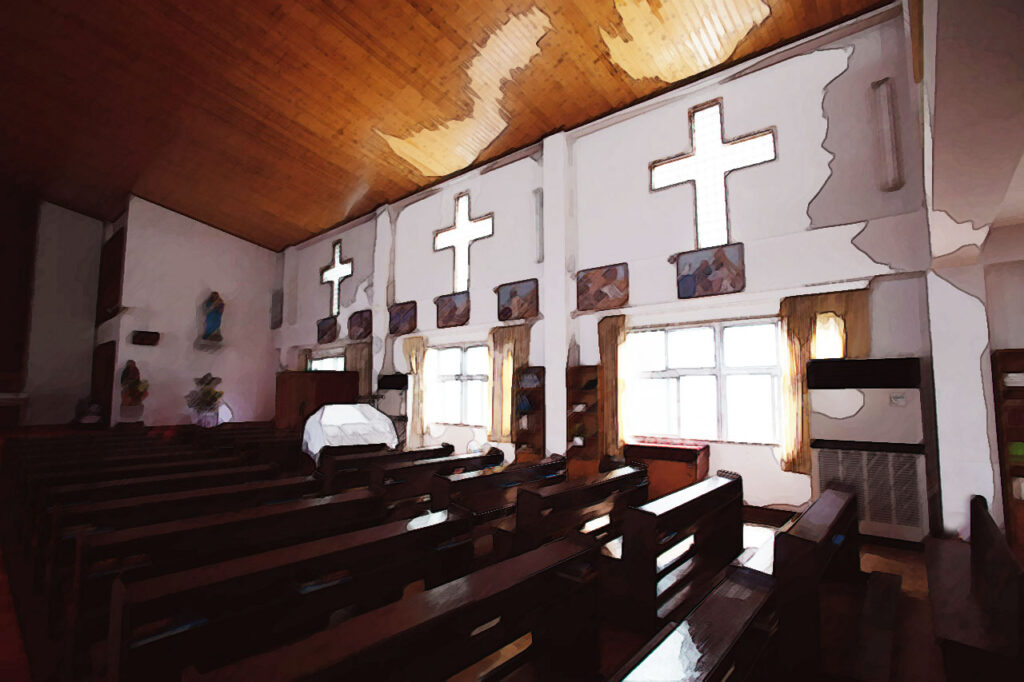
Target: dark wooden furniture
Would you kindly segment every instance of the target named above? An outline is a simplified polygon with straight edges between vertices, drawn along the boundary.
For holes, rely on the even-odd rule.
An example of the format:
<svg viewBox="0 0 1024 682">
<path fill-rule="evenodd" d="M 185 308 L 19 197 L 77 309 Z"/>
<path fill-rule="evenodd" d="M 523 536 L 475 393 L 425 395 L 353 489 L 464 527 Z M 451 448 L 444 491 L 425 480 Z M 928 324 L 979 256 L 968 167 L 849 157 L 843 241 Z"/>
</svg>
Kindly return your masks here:
<svg viewBox="0 0 1024 682">
<path fill-rule="evenodd" d="M 743 551 L 742 480 L 738 475 L 721 473 L 682 490 L 627 510 L 622 515 L 621 536 L 605 544 L 602 549 L 601 566 L 605 582 L 617 619 L 646 630 L 664 623 L 676 612 L 684 613 L 705 595 L 714 584 L 714 577 Z"/>
<path fill-rule="evenodd" d="M 190 670 L 183 680 L 213 682 L 310 679 L 443 680 L 466 669 L 493 651 L 531 632 L 533 644 L 487 678 L 500 679 L 527 667 L 527 678 L 546 680 L 586 679 L 595 664 L 597 647 L 595 619 L 589 619 L 584 604 L 593 602 L 594 581 L 571 577 L 574 564 L 594 551 L 592 542 L 566 538 L 480 570 L 469 575 L 354 618 L 295 643 L 202 675 Z"/>
<path fill-rule="evenodd" d="M 121 311 L 122 292 L 127 228 L 121 228 L 110 237 L 103 245 L 101 250 L 95 322 L 96 327 L 115 316 Z"/>
<path fill-rule="evenodd" d="M 382 520 L 381 500 L 367 490 L 360 490 L 333 496 L 294 501 L 91 535 L 81 530 L 76 537 L 75 561 L 66 600 L 65 647 L 68 665 L 76 664 L 84 645 L 105 635 L 111 585 L 116 577 L 139 579 L 181 570 L 247 553 L 253 553 L 310 540 L 371 525 Z"/>
<path fill-rule="evenodd" d="M 106 680 L 180 680 L 180 670 L 190 664 L 206 670 L 299 639 L 326 627 L 333 611 L 352 606 L 365 610 L 399 599 L 407 583 L 423 578 L 429 587 L 467 572 L 471 553 L 468 541 L 454 541 L 469 530 L 469 520 L 460 514 L 441 511 L 338 535 L 140 581 L 117 581 L 113 586 Z"/>
<path fill-rule="evenodd" d="M 934 632 L 942 647 L 947 680 L 1011 679 L 1003 676 L 1011 672 L 1019 673 L 1024 663 L 1024 571 L 989 513 L 985 499 L 975 495 L 970 504 L 971 543 L 958 540 L 929 538 L 926 542 L 927 571 Z"/>
<path fill-rule="evenodd" d="M 1019 561 L 1024 562 L 1024 500 L 1014 494 L 1013 480 L 1024 478 L 1024 382 L 1024 349 L 1003 349 L 992 352 L 992 368 L 1002 496 L 1007 538 Z"/>
<path fill-rule="evenodd" d="M 784 674 L 803 679 L 816 679 L 820 669 L 821 639 L 820 627 L 821 609 L 820 588 L 824 579 L 854 580 L 860 575 L 857 500 L 852 491 L 829 488 L 805 511 L 787 531 L 776 536 L 774 562 L 779 620 L 779 651 L 780 665 Z"/>
<path fill-rule="evenodd" d="M 598 367 L 594 365 L 571 366 L 566 369 L 567 407 L 567 437 L 572 446 L 565 452 L 569 462 L 569 475 L 573 477 L 594 475 L 599 473 L 601 436 L 600 427 L 598 380 Z"/>
<path fill-rule="evenodd" d="M 647 500 L 647 480 L 645 470 L 634 467 L 622 467 L 612 471 L 586 478 L 570 478 L 564 482 L 541 487 L 532 485 L 521 486 L 518 491 L 514 517 L 494 523 L 494 548 L 498 558 L 503 558 L 532 549 L 547 541 L 589 529 L 599 529 L 603 533 L 614 527 L 620 515 L 628 506 L 641 504 Z"/>
<path fill-rule="evenodd" d="M 371 468 L 382 464 L 450 456 L 454 451 L 454 446 L 448 443 L 442 445 L 402 450 L 391 450 L 382 445 L 328 447 L 321 451 L 319 469 L 324 478 L 324 494 L 330 494 L 352 487 L 369 485 Z"/>
<path fill-rule="evenodd" d="M 277 429 L 284 431 L 302 431 L 308 417 L 325 404 L 355 403 L 358 397 L 359 376 L 357 372 L 301 371 L 278 372 L 276 382 L 275 425 Z"/>
<path fill-rule="evenodd" d="M 431 481 L 435 474 L 445 475 L 462 471 L 472 471 L 498 466 L 504 461 L 504 454 L 497 448 L 492 448 L 486 452 L 462 454 L 387 463 L 372 466 L 370 473 L 370 489 L 381 496 L 386 502 L 390 502 L 427 495 L 431 488 Z"/>
<path fill-rule="evenodd" d="M 545 450 L 545 367 L 526 366 L 516 370 L 513 377 L 512 434 L 512 441 L 515 445 L 518 461 L 520 450 L 525 454 L 531 454 L 543 457 Z"/>
<path fill-rule="evenodd" d="M 623 456 L 627 462 L 641 464 L 647 467 L 650 486 L 651 498 L 659 498 L 705 479 L 708 475 L 710 447 L 706 442 L 680 440 L 669 443 L 627 442 L 623 448 Z"/>
<path fill-rule="evenodd" d="M 610 680 L 614 682 L 647 682 L 651 680 L 677 680 L 700 681 L 741 680 L 748 676 L 759 662 L 771 636 L 772 604 L 774 581 L 771 577 L 749 568 L 729 566 L 725 577 L 681 623 L 670 622 Z"/>
<path fill-rule="evenodd" d="M 500 471 L 478 470 L 446 475 L 435 474 L 431 482 L 431 510 L 439 510 L 455 507 L 469 513 L 479 523 L 506 516 L 514 511 L 518 489 L 523 484 L 541 481 L 552 483 L 563 481 L 565 477 L 565 458 L 557 455 L 547 461 L 535 464 L 513 465 Z"/>
</svg>

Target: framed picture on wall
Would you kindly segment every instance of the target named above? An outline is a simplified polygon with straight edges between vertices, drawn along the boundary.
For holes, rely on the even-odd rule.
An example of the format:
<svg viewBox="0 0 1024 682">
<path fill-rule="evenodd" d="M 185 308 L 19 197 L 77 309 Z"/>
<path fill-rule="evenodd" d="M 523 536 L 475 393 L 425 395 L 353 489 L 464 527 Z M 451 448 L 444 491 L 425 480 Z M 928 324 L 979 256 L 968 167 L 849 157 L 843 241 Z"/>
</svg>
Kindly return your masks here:
<svg viewBox="0 0 1024 682">
<path fill-rule="evenodd" d="M 623 263 L 579 271 L 577 275 L 577 310 L 581 311 L 614 309 L 626 306 L 629 301 L 629 282 L 628 265 Z"/>
<path fill-rule="evenodd" d="M 351 314 L 348 319 L 348 336 L 350 340 L 360 340 L 368 338 L 372 332 L 372 310 L 363 310 Z"/>
<path fill-rule="evenodd" d="M 693 251 L 680 253 L 672 257 L 675 261 L 677 273 L 677 295 L 679 299 L 685 299 L 741 292 L 745 287 L 744 245 L 740 242 Z"/>
<path fill-rule="evenodd" d="M 537 278 L 499 285 L 496 289 L 498 310 L 497 315 L 499 321 L 503 321 L 532 318 L 539 316 L 539 303 L 538 280 Z"/>
<path fill-rule="evenodd" d="M 331 343 L 337 340 L 338 334 L 338 322 L 337 317 L 331 316 L 317 321 L 317 343 L 322 344 Z"/>
<path fill-rule="evenodd" d="M 400 335 L 409 334 L 415 331 L 417 326 L 417 303 L 414 301 L 393 304 L 389 309 L 389 334 L 394 335 Z"/>
<path fill-rule="evenodd" d="M 444 328 L 462 326 L 468 323 L 470 315 L 470 296 L 468 290 L 438 297 L 434 299 L 437 309 L 437 328 Z"/>
</svg>

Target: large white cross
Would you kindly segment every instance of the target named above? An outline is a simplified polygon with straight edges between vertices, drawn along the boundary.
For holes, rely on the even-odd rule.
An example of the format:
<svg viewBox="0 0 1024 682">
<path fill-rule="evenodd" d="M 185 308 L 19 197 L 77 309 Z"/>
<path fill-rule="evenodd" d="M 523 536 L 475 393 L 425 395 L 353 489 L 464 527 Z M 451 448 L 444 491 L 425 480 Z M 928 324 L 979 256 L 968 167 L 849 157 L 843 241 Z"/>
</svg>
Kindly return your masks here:
<svg viewBox="0 0 1024 682">
<path fill-rule="evenodd" d="M 730 171 L 774 160 L 776 155 L 774 130 L 766 130 L 730 141 L 723 140 L 722 113 L 720 101 L 709 105 L 703 105 L 690 110 L 691 132 L 694 150 L 690 154 L 651 163 L 651 190 L 658 190 L 688 182 L 695 183 L 697 239 L 698 249 L 727 244 L 729 240 L 725 177 Z"/>
<path fill-rule="evenodd" d="M 353 274 L 352 259 L 342 261 L 342 244 L 340 240 L 333 243 L 333 256 L 332 263 L 321 269 L 321 283 L 331 285 L 331 316 L 337 316 L 340 312 L 340 287 L 343 280 Z"/>
<path fill-rule="evenodd" d="M 473 241 L 493 235 L 493 213 L 476 219 L 470 219 L 470 205 L 468 193 L 462 193 L 455 197 L 455 225 L 434 232 L 434 251 L 451 248 L 454 252 L 453 292 L 467 291 L 469 284 L 469 249 Z"/>
</svg>

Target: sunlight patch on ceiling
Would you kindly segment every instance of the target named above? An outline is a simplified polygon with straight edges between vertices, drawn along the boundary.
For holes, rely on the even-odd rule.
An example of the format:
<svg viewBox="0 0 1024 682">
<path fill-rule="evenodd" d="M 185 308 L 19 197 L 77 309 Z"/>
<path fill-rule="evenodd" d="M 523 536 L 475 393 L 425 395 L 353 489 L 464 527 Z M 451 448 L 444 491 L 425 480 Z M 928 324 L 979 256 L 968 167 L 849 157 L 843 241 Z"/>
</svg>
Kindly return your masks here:
<svg viewBox="0 0 1024 682">
<path fill-rule="evenodd" d="M 512 77 L 514 70 L 524 68 L 540 51 L 539 41 L 552 27 L 546 14 L 535 7 L 524 13 L 513 16 L 476 48 L 476 55 L 465 68 L 469 81 L 468 92 L 473 100 L 473 108 L 469 117 L 452 120 L 433 127 L 426 127 L 405 137 L 397 137 L 375 130 L 394 151 L 426 177 L 446 176 L 471 164 L 479 155 L 509 125 L 500 103 L 503 97 L 502 84 Z"/>
<path fill-rule="evenodd" d="M 601 28 L 601 34 L 613 61 L 635 79 L 655 78 L 671 84 L 721 64 L 734 50 L 742 39 L 770 15 L 770 7 L 760 0 L 645 0 L 615 0 L 615 6 L 629 35 L 625 37 L 614 36 Z"/>
</svg>

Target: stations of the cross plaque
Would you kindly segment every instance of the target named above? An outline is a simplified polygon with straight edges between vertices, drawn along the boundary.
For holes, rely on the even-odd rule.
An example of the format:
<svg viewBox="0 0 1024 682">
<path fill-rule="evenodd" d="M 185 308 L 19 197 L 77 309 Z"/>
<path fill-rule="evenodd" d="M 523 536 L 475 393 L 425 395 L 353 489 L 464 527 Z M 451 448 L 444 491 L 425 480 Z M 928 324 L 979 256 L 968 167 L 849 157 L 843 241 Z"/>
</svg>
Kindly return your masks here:
<svg viewBox="0 0 1024 682">
<path fill-rule="evenodd" d="M 775 160 L 776 156 L 775 134 L 773 130 L 766 130 L 729 141 L 724 140 L 721 103 L 717 101 L 690 110 L 692 153 L 652 163 L 650 169 L 652 191 L 690 182 L 695 184 L 697 245 L 700 249 L 729 243 L 728 216 L 725 177 L 731 171 Z"/>
</svg>

